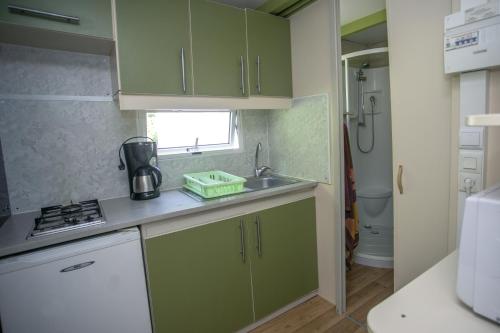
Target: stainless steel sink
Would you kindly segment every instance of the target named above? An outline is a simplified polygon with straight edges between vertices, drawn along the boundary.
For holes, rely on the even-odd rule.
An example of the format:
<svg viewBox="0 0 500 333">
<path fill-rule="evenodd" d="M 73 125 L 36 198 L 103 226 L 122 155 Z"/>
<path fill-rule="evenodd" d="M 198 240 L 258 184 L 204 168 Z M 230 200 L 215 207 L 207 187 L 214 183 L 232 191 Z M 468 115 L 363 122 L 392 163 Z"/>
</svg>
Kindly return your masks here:
<svg viewBox="0 0 500 333">
<path fill-rule="evenodd" d="M 276 176 L 264 176 L 260 177 L 248 177 L 246 182 L 244 186 L 250 190 L 258 190 L 288 185 L 300 182 L 300 180 Z"/>
<path fill-rule="evenodd" d="M 301 182 L 301 180 L 297 179 L 284 177 L 280 176 L 276 176 L 272 175 L 273 176 L 250 177 L 246 177 L 247 180 L 244 185 L 245 189 L 243 193 L 246 193 L 256 191 L 288 185 Z M 196 200 L 201 202 L 205 202 L 211 200 L 216 200 L 224 197 L 219 197 L 210 199 L 206 199 L 199 195 L 195 193 L 185 189 L 179 189 L 178 191 Z M 227 197 L 240 194 L 240 193 L 224 196 Z"/>
</svg>

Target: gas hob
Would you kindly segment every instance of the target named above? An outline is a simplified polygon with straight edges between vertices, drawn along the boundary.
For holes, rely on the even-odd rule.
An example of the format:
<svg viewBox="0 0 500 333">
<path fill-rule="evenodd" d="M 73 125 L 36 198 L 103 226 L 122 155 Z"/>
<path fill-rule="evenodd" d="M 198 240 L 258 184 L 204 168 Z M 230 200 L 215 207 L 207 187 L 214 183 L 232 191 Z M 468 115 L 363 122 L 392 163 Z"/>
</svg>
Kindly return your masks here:
<svg viewBox="0 0 500 333">
<path fill-rule="evenodd" d="M 94 199 L 77 203 L 72 203 L 68 205 L 60 205 L 41 208 L 41 215 L 35 219 L 35 223 L 32 231 L 27 238 L 44 236 L 92 226 L 105 223 L 98 200 Z"/>
</svg>

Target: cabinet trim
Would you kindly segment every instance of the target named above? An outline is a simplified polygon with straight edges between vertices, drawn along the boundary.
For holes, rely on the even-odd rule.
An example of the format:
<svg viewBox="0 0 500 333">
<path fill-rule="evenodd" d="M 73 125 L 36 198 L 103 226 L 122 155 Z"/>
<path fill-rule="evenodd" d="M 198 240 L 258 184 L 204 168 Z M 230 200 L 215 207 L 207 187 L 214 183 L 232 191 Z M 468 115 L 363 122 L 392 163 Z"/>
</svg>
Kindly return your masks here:
<svg viewBox="0 0 500 333">
<path fill-rule="evenodd" d="M 314 191 L 309 189 L 305 191 L 300 191 L 272 198 L 268 198 L 244 204 L 199 213 L 146 224 L 141 226 L 142 236 L 144 239 L 148 239 L 171 233 L 205 225 L 220 221 L 245 215 L 295 202 L 314 197 Z"/>
<path fill-rule="evenodd" d="M 289 97 L 244 97 L 240 98 L 230 97 L 187 96 L 149 95 L 135 95 L 119 93 L 119 104 L 120 110 L 143 111 L 175 109 L 233 109 L 237 110 L 250 109 L 290 109 L 292 106 L 292 99 Z"/>
</svg>

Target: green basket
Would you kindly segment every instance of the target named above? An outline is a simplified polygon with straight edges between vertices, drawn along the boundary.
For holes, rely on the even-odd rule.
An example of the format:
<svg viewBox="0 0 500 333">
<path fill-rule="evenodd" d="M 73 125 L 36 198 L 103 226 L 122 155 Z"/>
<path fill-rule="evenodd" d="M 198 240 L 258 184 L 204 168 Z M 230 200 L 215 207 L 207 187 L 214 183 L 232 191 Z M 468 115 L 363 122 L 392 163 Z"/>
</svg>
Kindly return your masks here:
<svg viewBox="0 0 500 333">
<path fill-rule="evenodd" d="M 205 198 L 213 198 L 243 192 L 246 179 L 241 177 L 235 176 L 219 170 L 212 170 L 214 171 L 184 174 L 184 176 L 186 183 L 183 187 Z"/>
</svg>

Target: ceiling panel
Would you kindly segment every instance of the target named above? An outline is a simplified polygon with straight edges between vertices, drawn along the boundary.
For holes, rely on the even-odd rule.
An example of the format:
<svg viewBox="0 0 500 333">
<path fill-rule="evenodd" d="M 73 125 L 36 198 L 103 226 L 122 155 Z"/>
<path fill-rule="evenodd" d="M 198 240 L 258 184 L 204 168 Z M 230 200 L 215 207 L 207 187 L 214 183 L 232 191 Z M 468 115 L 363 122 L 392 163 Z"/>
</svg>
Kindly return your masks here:
<svg viewBox="0 0 500 333">
<path fill-rule="evenodd" d="M 264 3 L 267 0 L 216 0 L 216 2 L 218 2 L 223 3 L 242 8 L 250 8 L 255 9 Z"/>
<path fill-rule="evenodd" d="M 365 45 L 369 45 L 387 41 L 387 26 L 386 22 L 381 24 L 377 25 L 367 29 L 351 34 L 343 37 L 342 39 L 352 42 Z"/>
</svg>

